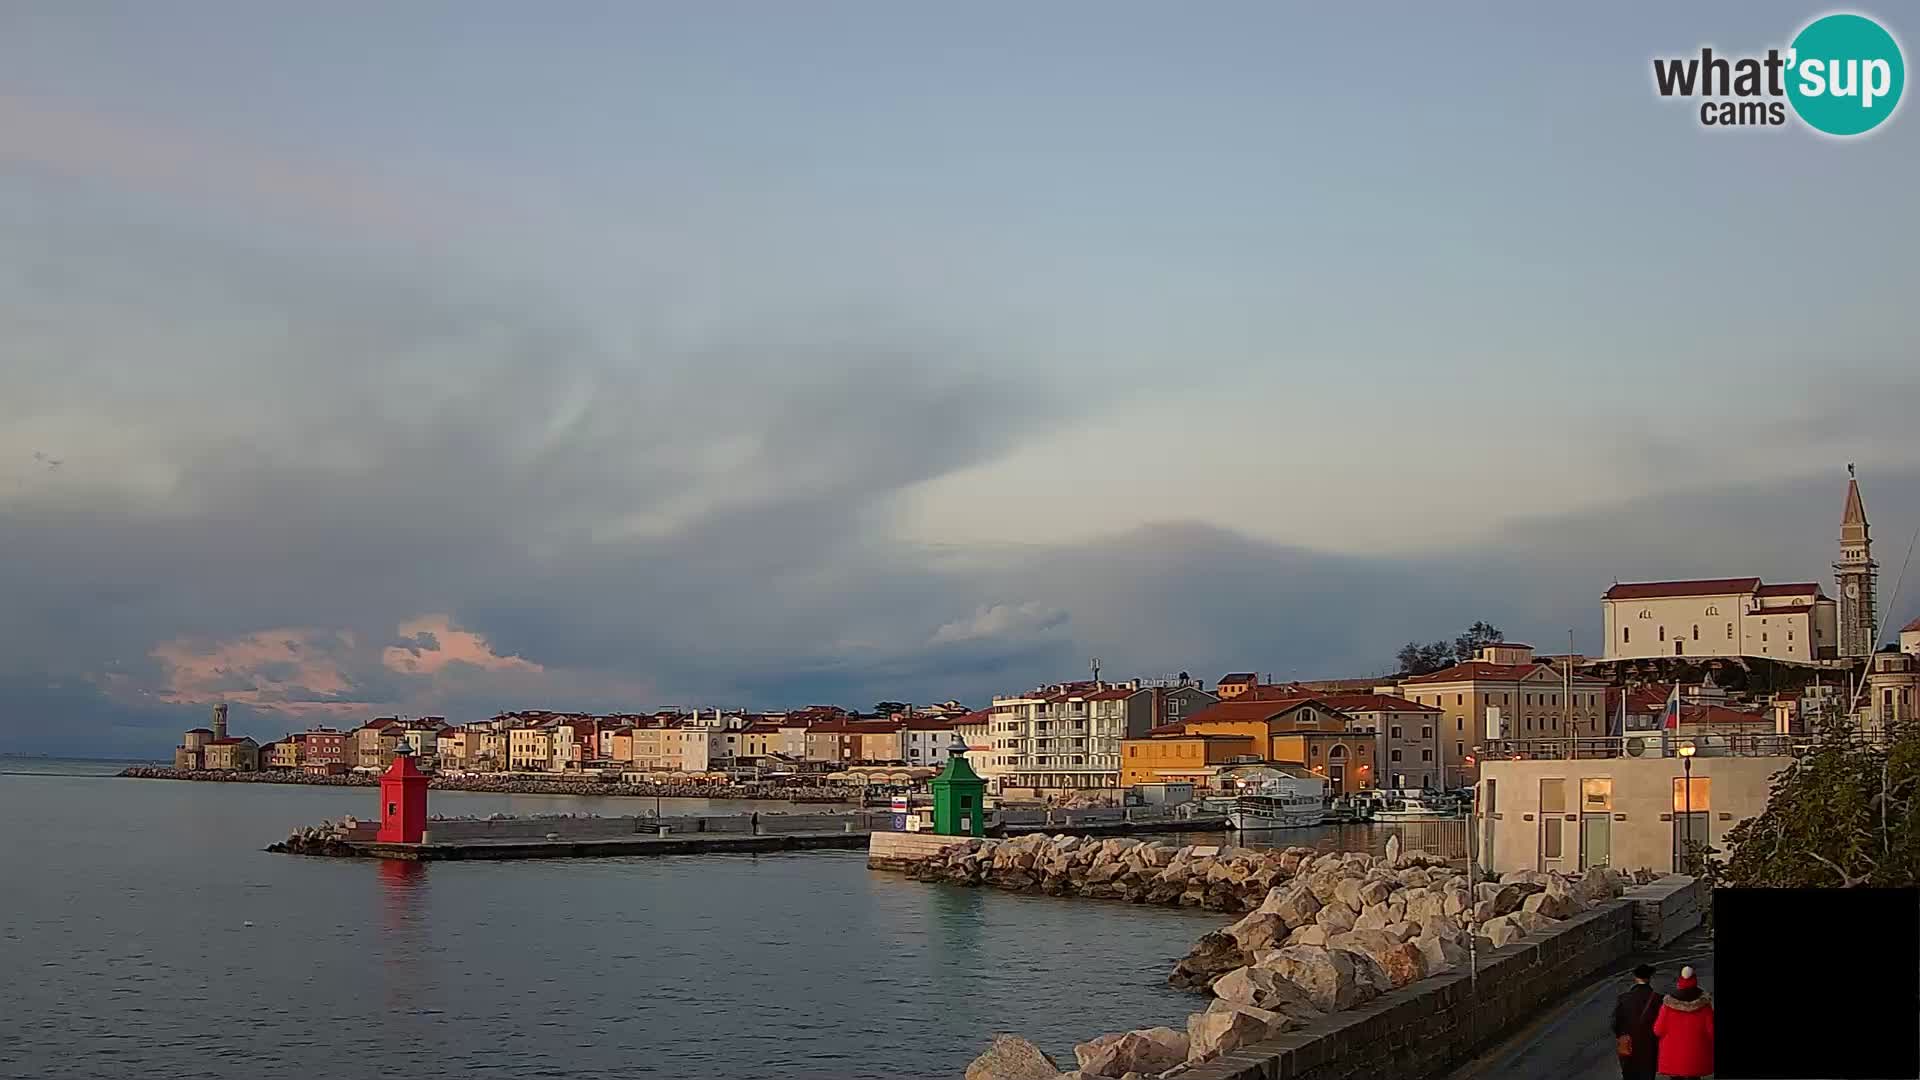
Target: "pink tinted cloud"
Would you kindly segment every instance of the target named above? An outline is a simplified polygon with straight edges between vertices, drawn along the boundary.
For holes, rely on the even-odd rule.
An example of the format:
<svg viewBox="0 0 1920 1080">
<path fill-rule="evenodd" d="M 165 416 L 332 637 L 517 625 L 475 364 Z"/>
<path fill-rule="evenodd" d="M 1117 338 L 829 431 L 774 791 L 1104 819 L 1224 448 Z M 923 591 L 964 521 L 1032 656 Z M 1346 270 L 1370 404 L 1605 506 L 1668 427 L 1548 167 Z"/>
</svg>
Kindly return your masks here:
<svg viewBox="0 0 1920 1080">
<path fill-rule="evenodd" d="M 385 667 L 398 673 L 414 675 L 435 675 L 450 664 L 464 664 L 481 670 L 499 672 L 541 673 L 545 670 L 541 665 L 514 655 L 501 656 L 493 652 L 486 638 L 480 634 L 455 628 L 449 615 L 431 614 L 416 617 L 400 624 L 398 631 L 401 637 L 414 641 L 408 646 L 389 646 L 383 651 L 382 661 Z M 430 641 L 422 635 L 431 635 Z"/>
<path fill-rule="evenodd" d="M 182 638 L 160 643 L 149 654 L 165 668 L 165 685 L 157 696 L 170 704 L 203 704 L 226 702 L 299 715 L 347 713 L 368 708 L 368 703 L 349 699 L 355 685 L 342 669 L 342 659 L 352 646 L 350 636 L 312 628 L 280 628 L 212 642 Z"/>
</svg>

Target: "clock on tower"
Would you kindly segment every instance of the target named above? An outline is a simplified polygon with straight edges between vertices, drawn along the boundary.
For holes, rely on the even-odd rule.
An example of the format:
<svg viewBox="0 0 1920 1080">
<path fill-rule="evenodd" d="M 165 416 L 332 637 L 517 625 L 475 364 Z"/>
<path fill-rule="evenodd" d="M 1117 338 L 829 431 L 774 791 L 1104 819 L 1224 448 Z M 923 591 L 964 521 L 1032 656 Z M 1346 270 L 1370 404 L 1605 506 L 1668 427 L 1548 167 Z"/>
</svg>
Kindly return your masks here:
<svg viewBox="0 0 1920 1080">
<path fill-rule="evenodd" d="M 1873 651 L 1876 635 L 1875 586 L 1877 564 L 1872 560 L 1870 531 L 1853 466 L 1848 464 L 1849 481 L 1839 541 L 1840 556 L 1834 567 L 1841 596 L 1838 614 L 1838 654 L 1843 657 L 1866 657 Z"/>
</svg>

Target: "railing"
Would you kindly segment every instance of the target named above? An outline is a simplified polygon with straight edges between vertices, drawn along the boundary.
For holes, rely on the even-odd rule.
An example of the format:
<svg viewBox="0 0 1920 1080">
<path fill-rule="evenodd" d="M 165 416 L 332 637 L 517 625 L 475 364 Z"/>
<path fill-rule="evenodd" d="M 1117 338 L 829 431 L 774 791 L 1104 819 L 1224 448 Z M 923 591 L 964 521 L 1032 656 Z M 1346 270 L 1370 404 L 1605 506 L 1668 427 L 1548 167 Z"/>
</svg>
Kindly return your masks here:
<svg viewBox="0 0 1920 1080">
<path fill-rule="evenodd" d="M 1803 750 L 1809 741 L 1805 737 L 1774 734 L 1679 734 L 1669 731 L 1628 732 L 1625 736 L 1517 739 L 1490 740 L 1480 748 L 1482 760 L 1552 760 L 1627 757 L 1632 758 L 1680 757 L 1680 747 L 1691 745 L 1697 757 L 1733 757 L 1792 756 Z"/>
</svg>

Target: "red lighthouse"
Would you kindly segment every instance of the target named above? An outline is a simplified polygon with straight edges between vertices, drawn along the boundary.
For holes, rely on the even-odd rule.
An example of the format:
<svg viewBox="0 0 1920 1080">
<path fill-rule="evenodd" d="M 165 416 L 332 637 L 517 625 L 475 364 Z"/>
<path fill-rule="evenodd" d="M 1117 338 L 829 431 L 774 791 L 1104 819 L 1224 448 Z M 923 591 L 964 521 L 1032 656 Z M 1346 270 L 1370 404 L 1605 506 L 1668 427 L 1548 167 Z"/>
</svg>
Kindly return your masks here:
<svg viewBox="0 0 1920 1080">
<path fill-rule="evenodd" d="M 376 840 L 383 843 L 421 843 L 426 826 L 428 777 L 414 765 L 410 747 L 403 745 L 397 749 L 395 758 L 380 780 L 382 811 L 380 828 Z"/>
</svg>

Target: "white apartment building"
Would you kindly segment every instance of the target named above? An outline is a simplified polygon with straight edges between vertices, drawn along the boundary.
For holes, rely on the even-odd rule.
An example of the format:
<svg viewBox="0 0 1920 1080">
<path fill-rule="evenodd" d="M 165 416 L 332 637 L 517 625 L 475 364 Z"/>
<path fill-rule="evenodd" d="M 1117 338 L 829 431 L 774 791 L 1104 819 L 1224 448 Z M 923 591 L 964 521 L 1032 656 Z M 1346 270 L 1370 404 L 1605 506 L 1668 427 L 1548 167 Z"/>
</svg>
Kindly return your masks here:
<svg viewBox="0 0 1920 1080">
<path fill-rule="evenodd" d="M 1109 686 L 1091 683 L 1071 683 L 1046 687 L 1029 694 L 994 698 L 990 712 L 988 761 L 978 765 L 1003 795 L 1039 797 L 1102 789 L 1118 792 L 1122 741 L 1127 735 L 1127 699 L 1139 688 L 1133 685 Z"/>
<path fill-rule="evenodd" d="M 1758 657 L 1806 663 L 1832 658 L 1838 654 L 1838 607 L 1814 582 L 1766 586 L 1758 577 L 1616 584 L 1603 597 L 1606 660 L 1683 656 Z"/>
</svg>

